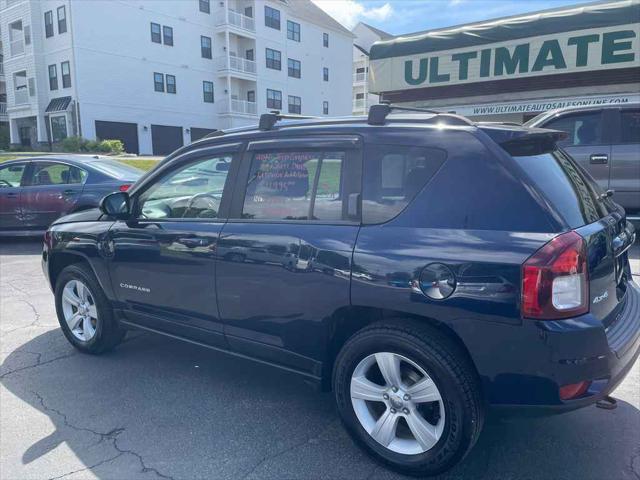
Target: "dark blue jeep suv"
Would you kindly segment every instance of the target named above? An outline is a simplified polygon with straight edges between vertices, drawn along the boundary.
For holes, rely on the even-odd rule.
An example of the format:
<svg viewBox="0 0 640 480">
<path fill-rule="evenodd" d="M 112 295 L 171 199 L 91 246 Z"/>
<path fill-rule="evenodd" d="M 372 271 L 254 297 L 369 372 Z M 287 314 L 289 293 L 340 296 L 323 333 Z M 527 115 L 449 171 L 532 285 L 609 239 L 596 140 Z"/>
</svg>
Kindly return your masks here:
<svg viewBox="0 0 640 480">
<path fill-rule="evenodd" d="M 130 327 L 150 330 L 294 372 L 334 392 L 339 414 L 352 437 L 377 459 L 402 472 L 417 475 L 438 474 L 460 461 L 478 438 L 489 406 L 527 407 L 546 411 L 565 411 L 592 404 L 609 394 L 626 375 L 640 353 L 640 290 L 632 280 L 627 252 L 636 236 L 623 210 L 556 144 L 563 132 L 509 125 L 475 123 L 455 115 L 408 111 L 378 104 L 366 118 L 290 120 L 276 113 L 262 115 L 259 127 L 218 132 L 172 154 L 126 192 L 117 192 L 104 198 L 100 208 L 60 218 L 45 235 L 43 267 L 54 292 L 61 329 L 73 346 L 87 353 L 101 353 L 117 345 Z"/>
</svg>

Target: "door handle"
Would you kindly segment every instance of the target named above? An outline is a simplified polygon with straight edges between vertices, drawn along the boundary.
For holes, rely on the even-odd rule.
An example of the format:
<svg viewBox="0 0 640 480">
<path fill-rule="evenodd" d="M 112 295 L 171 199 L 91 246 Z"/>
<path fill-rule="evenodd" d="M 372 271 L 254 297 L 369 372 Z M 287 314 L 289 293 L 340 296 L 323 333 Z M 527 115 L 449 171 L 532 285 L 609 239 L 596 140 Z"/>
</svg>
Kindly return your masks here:
<svg viewBox="0 0 640 480">
<path fill-rule="evenodd" d="M 606 154 L 592 154 L 590 157 L 590 163 L 593 164 L 607 164 L 608 162 L 608 155 Z"/>
<path fill-rule="evenodd" d="M 76 191 L 71 189 L 66 189 L 68 190 L 64 190 L 62 193 L 63 196 L 71 196 L 76 194 L 77 193 Z"/>
<path fill-rule="evenodd" d="M 190 248 L 202 247 L 207 246 L 211 243 L 209 239 L 200 237 L 192 236 L 186 237 L 180 237 L 176 239 L 176 242 Z"/>
<path fill-rule="evenodd" d="M 16 192 L 7 192 L 6 194 L 7 198 L 11 198 L 14 199 L 18 197 L 18 193 Z"/>
</svg>

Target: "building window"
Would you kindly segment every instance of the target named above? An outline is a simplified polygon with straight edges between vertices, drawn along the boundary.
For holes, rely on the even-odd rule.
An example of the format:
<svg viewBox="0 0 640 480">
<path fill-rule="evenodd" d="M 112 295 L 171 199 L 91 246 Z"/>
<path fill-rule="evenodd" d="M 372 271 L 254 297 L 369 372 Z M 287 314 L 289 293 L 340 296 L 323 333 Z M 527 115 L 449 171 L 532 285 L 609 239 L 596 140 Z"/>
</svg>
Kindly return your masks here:
<svg viewBox="0 0 640 480">
<path fill-rule="evenodd" d="M 163 41 L 165 45 L 172 46 L 174 45 L 173 40 L 173 31 L 172 27 L 167 26 L 163 26 Z"/>
<path fill-rule="evenodd" d="M 281 70 L 281 52 L 279 51 L 268 48 L 266 48 L 266 67 L 272 69 Z"/>
<path fill-rule="evenodd" d="M 57 9 L 58 29 L 58 33 L 61 34 L 67 32 L 66 11 L 65 6 L 62 6 Z"/>
<path fill-rule="evenodd" d="M 267 108 L 271 109 L 282 110 L 282 92 L 275 90 L 267 89 Z"/>
<path fill-rule="evenodd" d="M 329 102 L 327 101 L 323 101 L 323 113 L 324 115 L 328 115 L 329 113 Z"/>
<path fill-rule="evenodd" d="M 265 26 L 279 30 L 280 30 L 280 11 L 265 5 Z"/>
<path fill-rule="evenodd" d="M 60 116 L 55 116 L 51 117 L 51 129 L 52 139 L 54 143 L 59 142 L 67 137 L 67 129 L 66 118 L 65 114 Z"/>
<path fill-rule="evenodd" d="M 247 60 L 254 61 L 254 50 L 252 49 L 247 49 L 245 53 L 245 57 Z"/>
<path fill-rule="evenodd" d="M 201 12 L 209 14 L 210 12 L 210 0 L 199 0 L 199 8 L 200 12 Z"/>
<path fill-rule="evenodd" d="M 70 63 L 67 61 L 62 63 L 61 64 L 62 84 L 63 88 L 70 88 L 71 86 Z"/>
<path fill-rule="evenodd" d="M 45 12 L 44 16 L 45 24 L 45 32 L 46 38 L 52 37 L 54 35 L 53 18 L 53 13 L 50 9 L 50 11 Z"/>
<path fill-rule="evenodd" d="M 213 82 L 209 81 L 203 81 L 203 98 L 204 102 L 209 103 L 214 103 L 214 86 Z"/>
<path fill-rule="evenodd" d="M 211 38 L 206 36 L 201 36 L 201 54 L 202 58 L 212 59 L 212 45 Z"/>
<path fill-rule="evenodd" d="M 25 53 L 25 41 L 26 33 L 23 29 L 23 25 L 21 20 L 9 24 L 10 55 L 13 57 Z"/>
<path fill-rule="evenodd" d="M 174 94 L 176 94 L 176 79 L 174 75 L 171 75 L 167 74 L 166 77 L 166 89 L 167 93 Z"/>
<path fill-rule="evenodd" d="M 164 74 L 155 72 L 154 75 L 154 90 L 157 92 L 164 92 Z"/>
<path fill-rule="evenodd" d="M 246 17 L 253 18 L 253 7 L 249 6 L 250 7 L 245 7 L 244 12 L 244 14 Z"/>
<path fill-rule="evenodd" d="M 329 69 L 327 67 L 323 67 L 323 81 L 329 81 Z"/>
<path fill-rule="evenodd" d="M 287 22 L 287 38 L 294 41 L 300 42 L 300 24 L 297 23 L 289 20 Z"/>
<path fill-rule="evenodd" d="M 49 78 L 49 84 L 50 90 L 57 90 L 58 88 L 58 84 L 57 69 L 55 64 L 51 65 L 50 64 L 48 68 Z"/>
<path fill-rule="evenodd" d="M 255 103 L 256 99 L 255 98 L 255 91 L 251 90 L 249 91 L 247 91 L 247 101 L 253 103 Z"/>
<path fill-rule="evenodd" d="M 297 78 L 301 78 L 301 62 L 297 60 L 291 59 L 289 57 L 288 62 L 288 76 L 290 77 Z"/>
<path fill-rule="evenodd" d="M 161 43 L 161 25 L 156 23 L 151 22 L 151 39 L 153 43 Z"/>
<path fill-rule="evenodd" d="M 323 46 L 328 48 L 329 46 L 329 34 L 327 33 L 323 33 Z"/>
<path fill-rule="evenodd" d="M 288 98 L 288 113 L 299 114 L 301 114 L 301 98 L 297 96 L 293 96 L 289 95 Z"/>
</svg>

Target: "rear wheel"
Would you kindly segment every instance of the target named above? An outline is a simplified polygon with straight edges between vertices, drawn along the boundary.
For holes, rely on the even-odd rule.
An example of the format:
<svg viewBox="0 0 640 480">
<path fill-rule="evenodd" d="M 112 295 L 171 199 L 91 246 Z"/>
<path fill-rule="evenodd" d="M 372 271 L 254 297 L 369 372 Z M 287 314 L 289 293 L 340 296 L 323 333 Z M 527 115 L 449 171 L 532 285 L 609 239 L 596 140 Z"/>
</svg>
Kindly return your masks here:
<svg viewBox="0 0 640 480">
<path fill-rule="evenodd" d="M 347 342 L 337 358 L 334 373 L 334 389 L 338 408 L 343 422 L 353 438 L 379 460 L 400 472 L 415 475 L 434 475 L 450 468 L 462 459 L 475 443 L 483 424 L 483 411 L 478 382 L 473 368 L 457 345 L 437 330 L 406 322 L 371 325 L 358 333 Z"/>
<path fill-rule="evenodd" d="M 98 354 L 112 349 L 124 339 L 125 331 L 118 324 L 115 318 L 110 304 L 91 270 L 87 266 L 77 264 L 66 267 L 59 275 L 56 283 L 55 292 L 56 309 L 59 322 L 62 330 L 69 342 L 78 349 L 87 353 Z"/>
</svg>

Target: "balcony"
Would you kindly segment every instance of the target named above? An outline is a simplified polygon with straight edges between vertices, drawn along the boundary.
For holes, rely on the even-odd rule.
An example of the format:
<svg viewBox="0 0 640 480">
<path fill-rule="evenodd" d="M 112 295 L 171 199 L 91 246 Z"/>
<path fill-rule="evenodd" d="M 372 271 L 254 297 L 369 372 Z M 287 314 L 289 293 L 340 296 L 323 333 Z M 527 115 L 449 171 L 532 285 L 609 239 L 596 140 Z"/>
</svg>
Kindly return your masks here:
<svg viewBox="0 0 640 480">
<path fill-rule="evenodd" d="M 216 26 L 232 26 L 244 30 L 255 32 L 255 19 L 242 14 L 238 12 L 234 11 L 230 9 L 225 9 L 216 19 Z"/>
<path fill-rule="evenodd" d="M 216 59 L 218 71 L 230 71 L 255 76 L 257 70 L 255 61 L 250 60 L 235 56 L 227 55 Z"/>
<path fill-rule="evenodd" d="M 232 114 L 255 115 L 257 114 L 257 102 L 252 102 L 230 98 L 224 98 L 219 104 L 219 113 L 224 114 Z"/>
<path fill-rule="evenodd" d="M 7 115 L 7 105 L 5 102 L 1 102 L 0 105 L 0 117 L 6 117 Z"/>
<path fill-rule="evenodd" d="M 353 101 L 353 111 L 364 111 L 366 108 L 366 100 L 364 99 L 357 99 Z"/>
<path fill-rule="evenodd" d="M 358 72 L 360 73 L 355 73 L 353 76 L 353 82 L 356 83 L 365 83 L 367 80 L 367 74 L 364 72 Z"/>
<path fill-rule="evenodd" d="M 29 94 L 27 89 L 25 88 L 26 89 L 16 90 L 14 92 L 14 104 L 17 105 L 21 105 L 28 104 L 29 102 Z"/>
</svg>

